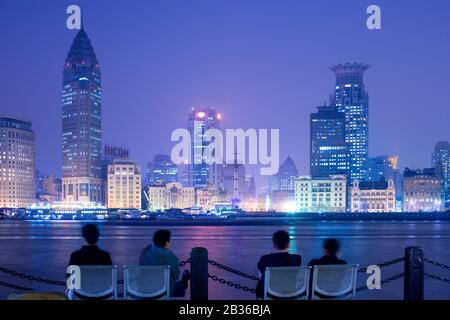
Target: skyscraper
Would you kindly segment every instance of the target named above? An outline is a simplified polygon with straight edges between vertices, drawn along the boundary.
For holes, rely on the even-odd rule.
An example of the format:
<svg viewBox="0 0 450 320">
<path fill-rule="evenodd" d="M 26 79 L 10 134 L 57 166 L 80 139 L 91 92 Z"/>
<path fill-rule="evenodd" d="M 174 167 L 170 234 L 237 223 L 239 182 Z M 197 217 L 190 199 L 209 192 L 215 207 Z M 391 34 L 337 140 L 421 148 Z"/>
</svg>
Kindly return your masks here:
<svg viewBox="0 0 450 320">
<path fill-rule="evenodd" d="M 79 202 L 83 203 L 96 202 L 103 202 L 101 188 L 101 111 L 102 95 L 100 66 L 90 41 L 85 31 L 81 29 L 77 34 L 73 42 L 64 64 L 63 77 L 62 116 L 62 182 L 63 186 L 62 195 L 63 202 Z"/>
<path fill-rule="evenodd" d="M 450 207 L 450 143 L 446 141 L 441 141 L 436 144 L 432 157 L 432 164 L 435 169 L 437 174 L 442 178 L 444 183 L 445 205 L 446 207 Z"/>
<path fill-rule="evenodd" d="M 221 114 L 216 112 L 215 108 L 193 108 L 189 118 L 189 123 L 188 125 L 192 141 L 191 159 L 189 169 L 189 185 L 193 187 L 205 187 L 209 184 L 218 185 L 220 178 L 220 166 L 212 162 L 211 159 L 208 159 L 204 152 L 210 142 L 205 140 L 205 132 L 209 129 L 215 128 L 219 130 L 220 126 Z"/>
<path fill-rule="evenodd" d="M 338 111 L 344 113 L 345 117 L 345 140 L 348 144 L 350 157 L 350 184 L 354 179 L 363 180 L 366 174 L 368 155 L 369 98 L 367 93 L 364 88 L 363 77 L 364 72 L 370 67 L 367 64 L 349 63 L 333 65 L 330 69 L 336 74 L 336 85 L 334 93 L 331 98 L 331 103 L 337 107 Z"/>
<path fill-rule="evenodd" d="M 157 184 L 161 185 L 165 185 L 172 182 L 178 182 L 178 168 L 171 160 L 170 155 L 157 154 L 152 161 L 147 164 L 146 183 L 149 187 Z"/>
<path fill-rule="evenodd" d="M 0 207 L 18 207 L 22 208 L 34 203 L 36 198 L 35 181 L 35 134 L 32 130 L 32 123 L 26 120 L 7 116 L 0 116 Z"/>
<path fill-rule="evenodd" d="M 289 155 L 284 162 L 280 165 L 277 175 L 271 176 L 270 180 L 271 188 L 271 192 L 278 191 L 295 191 L 295 180 L 299 174 L 295 163 Z"/>
<path fill-rule="evenodd" d="M 395 192 L 396 200 L 400 207 L 403 195 L 402 190 L 402 175 L 398 166 L 399 156 L 390 155 L 386 156 L 382 156 L 372 157 L 368 158 L 368 162 L 366 174 L 366 181 L 373 182 L 385 181 L 392 180 L 395 188 Z"/>
<path fill-rule="evenodd" d="M 337 107 L 333 106 L 322 106 L 317 108 L 317 113 L 312 113 L 310 117 L 310 172 L 313 178 L 320 177 L 327 177 L 331 175 L 343 174 L 348 175 L 350 167 L 349 158 L 349 150 L 348 145 L 345 139 L 345 114 L 338 111 Z"/>
</svg>

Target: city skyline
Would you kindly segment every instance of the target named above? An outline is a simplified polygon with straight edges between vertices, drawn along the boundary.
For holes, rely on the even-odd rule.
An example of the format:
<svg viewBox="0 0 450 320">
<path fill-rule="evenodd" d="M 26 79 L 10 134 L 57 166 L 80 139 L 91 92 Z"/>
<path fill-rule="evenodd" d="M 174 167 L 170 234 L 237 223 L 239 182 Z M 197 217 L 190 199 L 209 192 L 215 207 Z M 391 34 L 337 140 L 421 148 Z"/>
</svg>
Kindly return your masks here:
<svg viewBox="0 0 450 320">
<path fill-rule="evenodd" d="M 299 8 L 289 1 L 281 12 L 276 12 L 277 21 L 287 14 L 288 22 L 271 31 L 278 36 L 290 31 L 280 42 L 268 37 L 258 40 L 253 50 L 243 44 L 246 37 L 228 38 L 237 31 L 221 19 L 217 20 L 228 45 L 235 50 L 228 51 L 227 60 L 221 61 L 218 51 L 221 47 L 214 38 L 191 19 L 185 17 L 181 23 L 194 23 L 186 38 L 193 40 L 192 48 L 209 42 L 213 47 L 202 63 L 197 56 L 185 51 L 180 54 L 182 71 L 180 75 L 169 64 L 176 57 L 169 52 L 167 56 L 149 55 L 154 61 L 144 58 L 151 48 L 144 44 L 142 55 L 135 52 L 140 46 L 133 37 L 129 38 L 133 46 L 134 62 L 121 58 L 116 51 L 129 58 L 128 50 L 124 51 L 104 27 L 105 14 L 98 9 L 101 4 L 87 4 L 82 7 L 86 12 L 85 27 L 95 46 L 106 74 L 102 80 L 106 96 L 104 102 L 103 141 L 129 147 L 135 160 L 143 167 L 157 153 L 170 153 L 170 130 L 185 126 L 186 115 L 192 107 L 211 106 L 223 111 L 223 128 L 280 128 L 281 148 L 281 160 L 290 154 L 302 174 L 307 174 L 309 165 L 309 116 L 320 103 L 327 100 L 334 81 L 328 67 L 336 63 L 361 62 L 372 65 L 365 78 L 366 87 L 371 96 L 370 119 L 370 156 L 389 154 L 400 155 L 400 167 L 431 167 L 430 155 L 437 141 L 449 140 L 450 132 L 440 116 L 450 103 L 450 95 L 444 89 L 443 75 L 448 74 L 448 67 L 438 61 L 448 60 L 448 49 L 437 52 L 436 41 L 426 40 L 425 36 L 435 37 L 434 29 L 447 23 L 439 20 L 431 22 L 419 32 L 422 40 L 431 42 L 428 51 L 411 52 L 407 59 L 387 59 L 388 54 L 381 52 L 373 53 L 376 46 L 380 50 L 380 39 L 387 40 L 387 49 L 394 47 L 405 54 L 405 50 L 391 41 L 404 29 L 381 30 L 379 34 L 373 34 L 363 28 L 362 5 L 353 4 L 347 12 L 337 11 L 349 19 L 341 28 L 355 27 L 354 36 L 361 36 L 362 45 L 360 49 L 344 41 L 347 50 L 329 55 L 320 54 L 321 59 L 311 59 L 311 66 L 306 67 L 304 72 L 298 63 L 281 63 L 280 58 L 285 56 L 292 45 L 288 40 L 298 35 L 311 40 L 314 26 L 306 27 L 285 9 Z M 5 90 L 0 96 L 2 112 L 9 115 L 31 119 L 37 136 L 37 169 L 60 177 L 60 159 L 58 154 L 59 112 L 60 99 L 54 99 L 58 90 L 53 83 L 61 80 L 61 62 L 75 34 L 64 29 L 64 5 L 50 5 L 45 9 L 49 17 L 41 27 L 45 30 L 56 27 L 50 34 L 52 39 L 42 39 L 54 49 L 42 51 L 36 47 L 36 52 L 49 52 L 37 72 L 45 79 L 40 84 L 33 75 L 22 80 L 30 97 L 18 96 L 5 79 L 1 80 Z M 162 27 L 160 18 L 151 14 L 149 25 L 143 22 L 139 35 L 144 36 L 146 31 L 155 36 L 151 42 L 163 51 L 168 49 L 166 45 L 178 47 L 175 40 L 186 46 L 185 40 L 179 38 L 179 22 L 169 19 L 168 32 L 157 37 L 151 27 Z M 21 51 L 34 41 L 25 35 L 23 39 L 14 39 L 2 55 L 16 54 L 19 58 L 28 52 Z M 18 59 L 8 59 L 7 71 L 11 68 L 12 83 L 16 83 L 23 69 L 36 60 L 32 57 L 20 65 Z M 305 40 L 293 48 L 298 60 L 317 52 L 321 48 L 306 49 L 302 47 L 313 43 Z M 251 51 L 263 61 L 251 63 L 239 72 L 225 72 L 226 66 L 241 66 L 238 61 L 249 64 L 248 55 Z M 125 40 L 138 25 L 132 23 L 119 28 L 111 26 L 118 38 Z M 31 101 L 48 106 L 49 112 L 36 112 L 26 101 Z M 17 31 L 23 28 L 2 15 L 1 23 Z M 237 17 L 247 37 L 259 34 Z M 168 15 L 169 6 L 159 4 L 152 9 L 163 15 Z M 383 7 L 392 15 L 398 14 L 399 6 L 387 4 Z M 418 14 L 419 9 L 424 9 L 423 14 L 431 14 L 421 5 L 416 4 L 410 14 Z M 225 9 L 226 14 L 231 14 L 231 8 L 220 1 L 216 8 Z M 325 16 L 320 20 L 329 27 L 333 22 L 333 17 Z M 9 10 L 21 11 L 21 3 L 7 5 Z M 306 4 L 313 16 L 319 13 L 316 5 Z M 119 3 L 108 14 L 115 16 L 121 7 Z M 160 85 L 155 80 L 164 72 L 168 72 Z M 265 36 L 269 29 L 256 19 Z M 128 93 L 121 96 L 118 92 L 124 85 Z M 306 18 L 304 11 L 297 11 L 298 18 Z M 426 76 L 429 68 L 433 69 L 435 77 Z M 357 19 L 357 14 L 361 14 L 360 25 L 350 18 Z M 246 12 L 250 13 L 251 5 L 242 5 Z M 131 64 L 131 71 L 123 69 L 123 64 Z M 267 67 L 265 62 L 273 60 L 273 68 Z M 213 81 L 198 80 L 203 77 L 211 76 Z M 179 87 L 173 99 L 172 86 Z M 142 72 L 135 68 L 145 62 Z M 194 10 L 196 5 L 185 5 L 187 9 Z M 425 118 L 421 112 L 425 107 L 428 112 Z M 193 83 L 184 82 L 188 79 L 194 79 Z M 416 65 L 418 60 L 424 63 L 420 66 Z M 321 35 L 322 42 L 328 36 Z M 260 51 L 266 45 L 267 52 Z M 254 13 L 260 20 L 264 17 Z M 60 68 L 53 74 L 55 66 Z M 156 74 L 149 71 L 154 67 Z M 258 109 L 267 110 L 263 114 Z M 155 90 L 146 87 L 153 85 Z M 16 11 L 13 16 L 21 15 Z"/>
</svg>

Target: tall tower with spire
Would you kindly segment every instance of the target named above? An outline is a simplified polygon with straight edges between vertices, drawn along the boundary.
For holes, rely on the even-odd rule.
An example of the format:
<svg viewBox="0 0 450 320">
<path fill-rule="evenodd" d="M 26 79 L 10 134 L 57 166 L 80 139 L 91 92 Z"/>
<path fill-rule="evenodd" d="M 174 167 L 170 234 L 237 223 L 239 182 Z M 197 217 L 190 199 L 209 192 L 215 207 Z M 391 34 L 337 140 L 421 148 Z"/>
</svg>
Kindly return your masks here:
<svg viewBox="0 0 450 320">
<path fill-rule="evenodd" d="M 350 183 L 355 180 L 361 180 L 365 179 L 368 163 L 369 120 L 369 97 L 365 89 L 363 78 L 364 72 L 370 67 L 366 64 L 360 63 L 346 63 L 333 66 L 329 69 L 334 72 L 336 76 L 336 84 L 334 92 L 331 98 L 331 104 L 337 107 L 338 112 L 344 113 L 345 127 L 345 141 L 348 145 L 349 151 L 349 167 L 350 165 L 349 180 Z"/>
<path fill-rule="evenodd" d="M 62 196 L 64 202 L 89 203 L 95 202 L 99 203 L 103 202 L 101 188 L 101 152 L 102 134 L 101 117 L 102 95 L 100 66 L 90 40 L 83 27 L 78 31 L 66 58 L 63 71 L 62 116 Z"/>
</svg>

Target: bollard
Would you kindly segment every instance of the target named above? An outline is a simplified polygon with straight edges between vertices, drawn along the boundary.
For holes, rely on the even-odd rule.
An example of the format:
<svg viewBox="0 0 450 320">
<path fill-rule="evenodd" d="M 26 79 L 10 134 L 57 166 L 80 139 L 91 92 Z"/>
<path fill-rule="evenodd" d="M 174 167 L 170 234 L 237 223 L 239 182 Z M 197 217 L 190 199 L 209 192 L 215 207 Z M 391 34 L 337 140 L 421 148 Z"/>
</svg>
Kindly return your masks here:
<svg viewBox="0 0 450 320">
<path fill-rule="evenodd" d="M 208 250 L 205 248 L 198 247 L 192 249 L 190 256 L 191 262 L 190 266 L 191 270 L 191 279 L 190 292 L 191 300 L 196 301 L 204 301 L 208 300 Z"/>
<path fill-rule="evenodd" d="M 409 247 L 405 249 L 404 274 L 404 300 L 424 300 L 424 271 L 423 256 L 423 252 L 422 248 L 418 247 Z"/>
</svg>

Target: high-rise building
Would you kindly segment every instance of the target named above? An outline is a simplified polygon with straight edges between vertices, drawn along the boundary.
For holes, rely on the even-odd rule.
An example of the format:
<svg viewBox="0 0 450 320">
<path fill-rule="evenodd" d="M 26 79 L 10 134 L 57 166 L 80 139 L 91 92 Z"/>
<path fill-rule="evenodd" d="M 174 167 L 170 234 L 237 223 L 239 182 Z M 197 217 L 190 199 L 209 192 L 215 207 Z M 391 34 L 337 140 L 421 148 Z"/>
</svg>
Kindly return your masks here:
<svg viewBox="0 0 450 320">
<path fill-rule="evenodd" d="M 295 163 L 289 155 L 285 161 L 281 164 L 279 168 L 278 173 L 270 177 L 270 186 L 271 192 L 280 191 L 295 191 L 295 180 L 299 173 Z"/>
<path fill-rule="evenodd" d="M 366 176 L 366 180 L 374 182 L 384 180 L 391 179 L 395 176 L 398 171 L 398 161 L 399 157 L 390 155 L 391 156 L 382 156 L 372 157 L 368 158 L 368 163 Z"/>
<path fill-rule="evenodd" d="M 32 130 L 32 124 L 28 121 L 14 117 L 4 116 L 0 116 L 0 207 L 17 207 L 22 208 L 34 203 L 36 199 L 35 178 L 36 171 L 35 166 L 35 134 Z"/>
<path fill-rule="evenodd" d="M 97 202 L 103 202 L 101 188 L 101 140 L 102 136 L 101 115 L 102 94 L 100 66 L 90 41 L 85 31 L 81 29 L 77 34 L 68 53 L 64 66 L 63 75 L 62 116 L 62 198 L 63 202 L 79 202 L 84 203 Z"/>
<path fill-rule="evenodd" d="M 146 184 L 149 186 L 158 185 L 165 185 L 171 182 L 178 182 L 178 168 L 171 160 L 170 155 L 157 154 L 153 160 L 147 164 L 146 179 Z"/>
<path fill-rule="evenodd" d="M 399 169 L 398 163 L 399 161 L 399 156 L 389 155 L 387 156 L 382 156 L 372 157 L 368 158 L 368 163 L 366 175 L 366 181 L 374 182 L 383 181 L 393 180 L 396 192 L 396 200 L 399 208 L 401 205 L 403 193 L 402 190 L 402 175 Z"/>
<path fill-rule="evenodd" d="M 337 107 L 333 106 L 322 106 L 317 108 L 317 113 L 312 113 L 310 117 L 310 174 L 314 177 L 327 177 L 331 175 L 342 174 L 348 175 L 350 167 L 349 150 L 345 137 L 345 132 L 346 128 L 345 121 L 345 113 L 339 112 Z"/>
<path fill-rule="evenodd" d="M 310 176 L 301 176 L 296 179 L 295 190 L 295 207 L 297 212 L 310 212 L 314 213 L 331 212 L 346 212 L 347 196 L 347 175 L 333 175 L 329 177 L 313 178 Z"/>
<path fill-rule="evenodd" d="M 441 141 L 436 144 L 434 151 L 432 155 L 432 165 L 435 169 L 438 175 L 443 179 L 444 183 L 444 187 L 445 205 L 447 208 L 450 207 L 450 143 L 446 141 Z"/>
<path fill-rule="evenodd" d="M 403 175 L 403 212 L 438 212 L 444 210 L 444 190 L 442 177 L 437 174 L 435 168 L 428 168 L 421 170 L 411 170 L 406 168 Z"/>
<path fill-rule="evenodd" d="M 216 112 L 215 108 L 192 108 L 188 126 L 192 141 L 191 159 L 188 173 L 189 179 L 189 186 L 196 187 L 205 187 L 209 184 L 218 185 L 220 180 L 220 168 L 217 164 L 213 163 L 212 159 L 208 159 L 206 154 L 204 152 L 210 142 L 206 141 L 205 132 L 211 128 L 220 129 L 221 114 Z"/>
<path fill-rule="evenodd" d="M 107 203 L 108 208 L 127 209 L 141 209 L 141 178 L 140 167 L 135 164 L 134 162 L 125 160 L 114 160 L 113 164 L 108 166 Z"/>
<path fill-rule="evenodd" d="M 348 144 L 349 151 L 350 169 L 349 180 L 350 184 L 354 180 L 363 180 L 366 174 L 368 155 L 369 127 L 369 97 L 365 89 L 363 79 L 363 74 L 369 67 L 368 65 L 356 63 L 346 63 L 333 66 L 329 68 L 336 74 L 336 86 L 333 94 L 331 98 L 331 104 L 337 107 L 338 111 L 344 113 L 345 117 L 345 140 Z"/>
<path fill-rule="evenodd" d="M 350 197 L 350 208 L 351 212 L 376 212 L 380 213 L 385 212 L 396 212 L 396 202 L 394 181 L 390 179 L 387 181 L 362 181 L 364 182 L 355 181 L 349 191 Z"/>
</svg>

